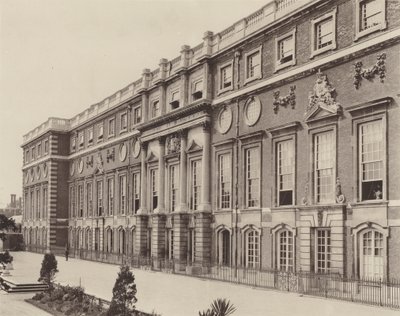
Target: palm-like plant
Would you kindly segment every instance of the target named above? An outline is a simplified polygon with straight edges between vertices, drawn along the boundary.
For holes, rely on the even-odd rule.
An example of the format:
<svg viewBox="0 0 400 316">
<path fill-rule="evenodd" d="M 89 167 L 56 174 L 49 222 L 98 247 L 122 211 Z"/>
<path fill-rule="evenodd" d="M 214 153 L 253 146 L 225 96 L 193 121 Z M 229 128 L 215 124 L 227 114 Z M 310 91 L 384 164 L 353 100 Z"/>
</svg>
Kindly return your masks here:
<svg viewBox="0 0 400 316">
<path fill-rule="evenodd" d="M 236 311 L 236 309 L 233 304 L 231 304 L 229 300 L 219 298 L 213 301 L 210 308 L 208 310 L 201 312 L 199 312 L 199 316 L 228 316 L 232 314 Z"/>
</svg>

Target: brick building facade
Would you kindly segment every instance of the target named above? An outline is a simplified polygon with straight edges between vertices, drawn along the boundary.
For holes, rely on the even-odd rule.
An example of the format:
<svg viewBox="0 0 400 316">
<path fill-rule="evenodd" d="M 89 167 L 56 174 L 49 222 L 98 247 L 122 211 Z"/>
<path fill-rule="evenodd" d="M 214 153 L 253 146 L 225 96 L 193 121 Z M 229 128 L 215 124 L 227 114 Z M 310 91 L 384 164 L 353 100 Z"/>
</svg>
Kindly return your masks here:
<svg viewBox="0 0 400 316">
<path fill-rule="evenodd" d="M 240 267 L 379 277 L 400 276 L 400 269 L 396 263 L 400 255 L 400 168 L 399 151 L 400 113 L 399 109 L 400 73 L 400 6 L 398 1 L 388 0 L 281 0 L 270 2 L 261 9 L 219 33 L 205 32 L 202 43 L 194 47 L 183 46 L 179 56 L 171 60 L 161 59 L 157 70 L 144 69 L 140 79 L 70 119 L 52 118 L 24 136 L 23 196 L 24 204 L 23 233 L 28 248 L 62 249 L 68 243 L 71 250 L 82 249 L 98 256 L 121 256 L 151 258 L 156 266 L 170 259 L 178 270 L 196 274 L 215 264 Z"/>
</svg>

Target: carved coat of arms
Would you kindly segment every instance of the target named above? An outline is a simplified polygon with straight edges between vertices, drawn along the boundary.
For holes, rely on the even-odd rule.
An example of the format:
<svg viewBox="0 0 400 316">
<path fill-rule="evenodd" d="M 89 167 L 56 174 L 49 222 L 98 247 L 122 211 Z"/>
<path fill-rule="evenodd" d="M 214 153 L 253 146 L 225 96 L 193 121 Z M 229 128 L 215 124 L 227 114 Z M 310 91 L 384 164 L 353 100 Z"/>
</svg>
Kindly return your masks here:
<svg viewBox="0 0 400 316">
<path fill-rule="evenodd" d="M 167 137 L 167 154 L 169 154 L 176 153 L 180 151 L 180 138 L 175 135 L 174 135 Z"/>
<path fill-rule="evenodd" d="M 334 114 L 338 113 L 341 109 L 340 104 L 335 101 L 335 89 L 329 83 L 326 75 L 318 71 L 317 75 L 317 79 L 313 89 L 309 94 L 309 103 L 305 114 L 307 118 L 319 108 L 321 108 L 329 112 Z"/>
</svg>

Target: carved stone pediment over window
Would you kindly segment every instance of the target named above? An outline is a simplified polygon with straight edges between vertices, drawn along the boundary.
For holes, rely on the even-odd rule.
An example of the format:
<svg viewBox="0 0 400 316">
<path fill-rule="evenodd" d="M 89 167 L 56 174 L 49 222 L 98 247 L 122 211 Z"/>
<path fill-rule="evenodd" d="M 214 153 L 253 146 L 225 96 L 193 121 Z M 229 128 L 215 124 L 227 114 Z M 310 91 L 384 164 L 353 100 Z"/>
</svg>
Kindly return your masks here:
<svg viewBox="0 0 400 316">
<path fill-rule="evenodd" d="M 168 154 L 180 153 L 181 142 L 180 138 L 175 134 L 168 136 L 166 141 L 167 153 Z"/>
<path fill-rule="evenodd" d="M 307 121 L 322 115 L 323 116 L 336 115 L 341 113 L 341 105 L 335 101 L 336 94 L 335 89 L 329 83 L 326 75 L 325 75 L 319 70 L 317 74 L 317 79 L 313 89 L 309 94 L 309 103 L 306 110 L 305 115 L 305 120 Z"/>
</svg>

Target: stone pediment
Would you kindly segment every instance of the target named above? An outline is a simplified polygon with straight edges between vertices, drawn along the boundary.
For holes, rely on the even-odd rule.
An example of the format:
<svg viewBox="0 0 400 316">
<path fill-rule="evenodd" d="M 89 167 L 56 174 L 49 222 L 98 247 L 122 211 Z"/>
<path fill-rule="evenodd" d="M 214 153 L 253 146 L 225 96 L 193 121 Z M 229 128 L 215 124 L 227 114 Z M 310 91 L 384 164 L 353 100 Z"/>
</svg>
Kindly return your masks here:
<svg viewBox="0 0 400 316">
<path fill-rule="evenodd" d="M 200 146 L 192 139 L 188 145 L 187 150 L 187 151 L 191 151 L 202 150 L 202 147 Z"/>
<path fill-rule="evenodd" d="M 150 150 L 147 154 L 146 161 L 147 162 L 158 160 L 158 157 L 151 151 Z"/>
<path fill-rule="evenodd" d="M 335 99 L 336 93 L 335 88 L 332 87 L 328 81 L 327 76 L 318 71 L 317 75 L 317 79 L 313 89 L 309 94 L 309 103 L 306 110 L 305 115 L 305 121 L 307 121 L 329 117 L 333 115 L 337 115 L 341 113 L 341 105 L 337 103 Z"/>
</svg>

